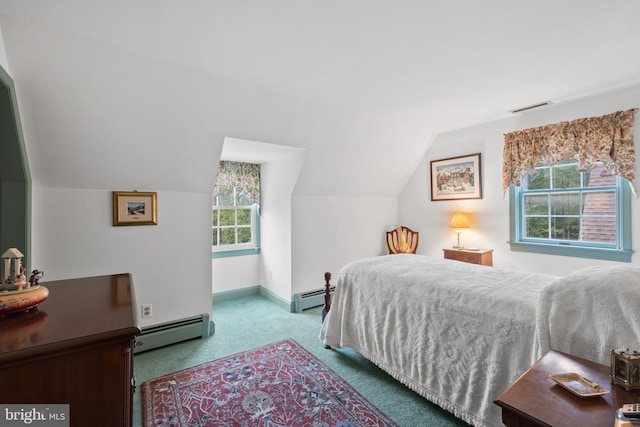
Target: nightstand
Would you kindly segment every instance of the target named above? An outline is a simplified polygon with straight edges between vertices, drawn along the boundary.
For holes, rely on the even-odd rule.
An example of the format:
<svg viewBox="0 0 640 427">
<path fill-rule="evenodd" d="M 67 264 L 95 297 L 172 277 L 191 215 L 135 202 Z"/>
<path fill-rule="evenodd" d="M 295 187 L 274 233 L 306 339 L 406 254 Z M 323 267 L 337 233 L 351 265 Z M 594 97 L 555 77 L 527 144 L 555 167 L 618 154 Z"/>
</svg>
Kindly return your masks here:
<svg viewBox="0 0 640 427">
<path fill-rule="evenodd" d="M 444 253 L 444 258 L 447 259 L 455 260 L 474 264 L 478 264 L 488 266 L 492 266 L 492 256 L 493 250 L 489 249 L 481 249 L 474 251 L 466 249 L 443 249 Z"/>
<path fill-rule="evenodd" d="M 561 427 L 614 427 L 616 410 L 625 403 L 640 403 L 640 394 L 626 391 L 621 387 L 611 383 L 609 378 L 610 368 L 606 366 L 564 353 L 552 350 L 539 360 L 498 397 L 494 403 L 502 408 L 502 421 L 508 427 L 542 427 L 546 426 Z M 600 396 L 584 398 L 578 397 L 556 383 L 549 375 L 574 372 L 608 389 L 610 393 Z"/>
</svg>

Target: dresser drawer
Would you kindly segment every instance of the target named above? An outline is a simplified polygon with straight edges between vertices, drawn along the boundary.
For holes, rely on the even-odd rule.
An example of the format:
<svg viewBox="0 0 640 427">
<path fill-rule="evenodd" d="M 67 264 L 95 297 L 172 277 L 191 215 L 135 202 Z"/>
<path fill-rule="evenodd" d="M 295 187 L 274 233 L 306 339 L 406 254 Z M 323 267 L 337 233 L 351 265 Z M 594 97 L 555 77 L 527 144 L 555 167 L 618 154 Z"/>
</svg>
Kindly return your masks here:
<svg viewBox="0 0 640 427">
<path fill-rule="evenodd" d="M 482 250 L 474 251 L 454 249 L 443 249 L 445 258 L 473 264 L 478 264 L 483 265 L 492 266 L 492 254 L 493 250 Z"/>
<path fill-rule="evenodd" d="M 480 254 L 476 253 L 472 254 L 461 252 L 457 253 L 453 253 L 452 256 L 448 257 L 449 259 L 453 259 L 469 263 L 478 264 L 480 263 Z"/>
</svg>

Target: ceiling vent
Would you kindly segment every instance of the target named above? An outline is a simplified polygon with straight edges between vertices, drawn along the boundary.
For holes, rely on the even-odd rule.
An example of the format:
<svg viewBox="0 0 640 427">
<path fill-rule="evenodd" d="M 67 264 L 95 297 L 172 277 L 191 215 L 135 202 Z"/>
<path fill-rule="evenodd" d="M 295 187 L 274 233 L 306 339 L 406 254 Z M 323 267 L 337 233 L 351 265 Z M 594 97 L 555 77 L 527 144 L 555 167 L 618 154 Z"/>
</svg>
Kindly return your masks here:
<svg viewBox="0 0 640 427">
<path fill-rule="evenodd" d="M 534 109 L 552 104 L 552 102 L 548 101 L 544 102 L 516 109 L 509 111 L 513 114 L 515 114 Z"/>
</svg>

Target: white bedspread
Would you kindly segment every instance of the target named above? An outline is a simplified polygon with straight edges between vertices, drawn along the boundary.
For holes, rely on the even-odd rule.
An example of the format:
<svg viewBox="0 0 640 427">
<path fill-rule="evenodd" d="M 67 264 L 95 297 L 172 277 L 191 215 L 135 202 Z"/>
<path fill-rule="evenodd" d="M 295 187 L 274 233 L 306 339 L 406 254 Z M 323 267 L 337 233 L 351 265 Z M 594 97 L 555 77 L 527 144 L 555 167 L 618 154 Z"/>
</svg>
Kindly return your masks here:
<svg viewBox="0 0 640 427">
<path fill-rule="evenodd" d="M 543 352 L 553 349 L 571 354 L 609 366 L 611 349 L 627 348 L 640 351 L 640 268 L 623 264 L 619 265 L 591 267 L 579 270 L 542 290 L 537 315 L 539 336 Z"/>
<path fill-rule="evenodd" d="M 536 307 L 541 290 L 558 278 L 550 275 L 509 271 L 419 255 L 402 254 L 367 258 L 346 265 L 338 275 L 333 302 L 320 336 L 326 344 L 335 347 L 351 347 L 413 390 L 464 420 L 479 427 L 501 426 L 501 411 L 493 402 L 509 385 L 543 354 L 536 331 Z"/>
</svg>

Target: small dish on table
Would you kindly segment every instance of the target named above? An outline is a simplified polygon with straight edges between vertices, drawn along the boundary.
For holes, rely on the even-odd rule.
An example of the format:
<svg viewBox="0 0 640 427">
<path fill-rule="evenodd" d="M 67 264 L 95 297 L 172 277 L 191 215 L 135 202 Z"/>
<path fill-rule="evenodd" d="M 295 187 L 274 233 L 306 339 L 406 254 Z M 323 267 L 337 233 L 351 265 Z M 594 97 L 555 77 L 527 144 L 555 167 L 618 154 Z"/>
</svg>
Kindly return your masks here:
<svg viewBox="0 0 640 427">
<path fill-rule="evenodd" d="M 576 373 L 564 373 L 562 374 L 551 375 L 551 378 L 555 381 L 562 387 L 579 397 L 584 398 L 604 395 L 610 392 L 607 389 L 594 382 L 587 379 Z"/>
</svg>

